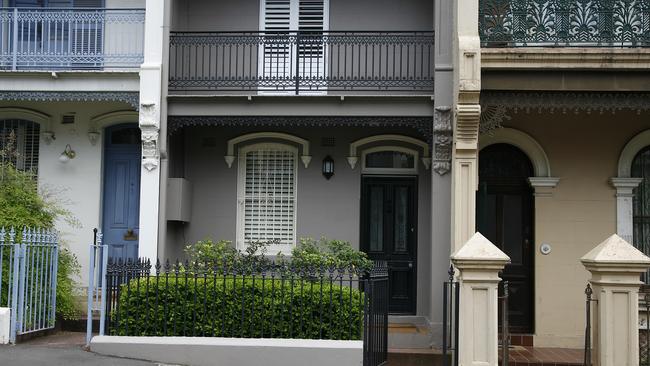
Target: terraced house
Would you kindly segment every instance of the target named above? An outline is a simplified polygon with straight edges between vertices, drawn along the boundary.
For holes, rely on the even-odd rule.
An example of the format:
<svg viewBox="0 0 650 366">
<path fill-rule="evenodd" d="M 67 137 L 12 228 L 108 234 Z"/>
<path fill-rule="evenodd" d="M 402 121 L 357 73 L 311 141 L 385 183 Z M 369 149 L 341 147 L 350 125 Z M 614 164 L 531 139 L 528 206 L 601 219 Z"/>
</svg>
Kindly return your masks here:
<svg viewBox="0 0 650 366">
<path fill-rule="evenodd" d="M 228 240 L 243 251 L 253 241 L 274 241 L 271 252 L 289 253 L 300 237 L 328 237 L 349 241 L 373 260 L 387 261 L 389 269 L 389 348 L 404 365 L 414 352 L 426 357 L 443 344 L 442 283 L 448 278 L 449 258 L 478 231 L 511 258 L 500 277 L 509 282 L 509 331 L 516 346 L 581 349 L 585 343 L 585 286 L 590 278 L 579 259 L 614 232 L 644 253 L 650 254 L 650 8 L 649 0 L 155 0 L 4 0 L 0 21 L 0 124 L 3 140 L 12 131 L 17 136 L 18 167 L 37 171 L 40 186 L 62 190 L 82 227 L 60 227 L 83 264 L 92 227 L 101 227 L 112 258 L 182 258 L 184 245 L 207 237 Z"/>
</svg>

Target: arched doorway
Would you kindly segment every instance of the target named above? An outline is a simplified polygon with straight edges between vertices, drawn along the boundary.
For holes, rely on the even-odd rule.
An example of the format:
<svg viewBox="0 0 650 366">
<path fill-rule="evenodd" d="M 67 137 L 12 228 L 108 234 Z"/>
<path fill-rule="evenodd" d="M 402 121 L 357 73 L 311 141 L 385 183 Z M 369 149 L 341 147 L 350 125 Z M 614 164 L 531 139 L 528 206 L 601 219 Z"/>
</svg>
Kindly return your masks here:
<svg viewBox="0 0 650 366">
<path fill-rule="evenodd" d="M 477 200 L 477 230 L 507 254 L 511 259 L 511 264 L 507 265 L 502 274 L 503 280 L 509 282 L 510 293 L 509 304 L 509 319 L 511 331 L 515 333 L 532 333 L 534 317 L 534 284 L 533 280 L 534 270 L 534 207 L 533 192 L 527 179 L 535 175 L 533 165 L 527 155 L 520 149 L 510 144 L 498 143 L 482 149 L 479 155 L 479 188 Z"/>
<path fill-rule="evenodd" d="M 104 151 L 104 173 L 102 226 L 104 237 L 104 244 L 109 245 L 109 258 L 126 260 L 138 258 L 139 214 L 141 151 L 141 140 L 140 129 L 136 123 L 111 126 L 105 130 Z"/>
<path fill-rule="evenodd" d="M 631 176 L 635 178 L 643 178 L 639 185 L 633 191 L 634 196 L 633 201 L 633 239 L 634 245 L 646 255 L 650 254 L 650 145 L 640 151 L 635 157 L 632 163 L 631 170 Z M 650 279 L 648 274 L 645 274 L 644 283 L 649 283 Z"/>
</svg>

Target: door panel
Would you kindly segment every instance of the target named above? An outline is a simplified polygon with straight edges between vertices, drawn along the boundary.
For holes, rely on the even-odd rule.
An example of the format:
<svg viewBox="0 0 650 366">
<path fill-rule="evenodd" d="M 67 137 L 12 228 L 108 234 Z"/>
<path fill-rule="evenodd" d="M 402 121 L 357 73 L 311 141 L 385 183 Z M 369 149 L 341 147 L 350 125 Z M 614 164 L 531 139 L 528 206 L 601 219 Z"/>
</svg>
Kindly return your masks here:
<svg viewBox="0 0 650 366">
<path fill-rule="evenodd" d="M 107 129 L 104 168 L 103 230 L 104 236 L 104 243 L 109 246 L 109 257 L 117 260 L 138 259 L 139 210 L 140 178 L 140 149 L 139 138 L 123 139 L 125 134 L 140 134 L 137 126 L 123 126 Z"/>
<path fill-rule="evenodd" d="M 526 179 L 533 175 L 532 165 L 526 155 L 514 146 L 502 144 L 496 144 L 483 149 L 480 154 L 479 169 L 479 178 L 480 182 L 477 200 L 477 230 L 507 254 L 512 260 L 504 269 L 501 276 L 504 281 L 508 281 L 510 293 L 508 305 L 511 331 L 517 333 L 532 333 L 534 329 L 533 325 L 534 313 L 534 280 L 533 215 L 534 209 L 532 191 Z"/>
<path fill-rule="evenodd" d="M 366 176 L 362 178 L 361 221 L 361 249 L 367 253 L 372 260 L 379 261 L 386 261 L 389 269 L 389 311 L 394 314 L 415 314 L 416 307 L 417 231 L 417 184 L 416 177 L 378 177 Z"/>
</svg>

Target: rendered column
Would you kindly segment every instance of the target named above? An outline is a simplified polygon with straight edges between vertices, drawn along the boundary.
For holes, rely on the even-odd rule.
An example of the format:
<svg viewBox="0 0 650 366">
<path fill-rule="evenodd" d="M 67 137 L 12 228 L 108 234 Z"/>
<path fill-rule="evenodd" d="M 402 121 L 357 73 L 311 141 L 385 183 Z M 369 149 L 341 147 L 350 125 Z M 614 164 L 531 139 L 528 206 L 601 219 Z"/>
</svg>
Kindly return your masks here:
<svg viewBox="0 0 650 366">
<path fill-rule="evenodd" d="M 650 268 L 650 259 L 638 250 L 617 235 L 613 235 L 581 258 L 582 263 L 591 273 L 590 281 L 593 291 L 594 305 L 593 318 L 593 347 L 592 358 L 594 366 L 639 366 L 638 298 L 639 288 L 641 284 L 640 275 Z"/>
<path fill-rule="evenodd" d="M 167 1 L 153 0 L 146 0 L 144 57 L 144 62 L 141 66 L 140 77 L 140 108 L 139 125 L 142 132 L 142 160 L 140 196 L 139 237 L 139 257 L 149 258 L 155 263 L 158 251 L 159 202 L 160 194 L 160 141 L 161 114 L 166 112 L 161 110 L 162 94 L 162 70 L 165 39 L 164 18 Z"/>
<path fill-rule="evenodd" d="M 625 240 L 629 242 L 633 241 L 633 191 L 643 180 L 643 178 L 616 177 L 610 179 L 611 184 L 616 188 L 617 208 L 617 234 Z"/>
<path fill-rule="evenodd" d="M 511 259 L 481 234 L 475 233 L 470 240 L 451 256 L 452 262 L 459 271 L 460 291 L 459 338 L 458 350 L 460 366 L 498 366 L 498 284 L 501 280 L 498 274 Z"/>
<path fill-rule="evenodd" d="M 454 122 L 452 160 L 452 251 L 456 250 L 471 237 L 475 231 L 476 191 L 478 187 L 478 140 L 481 108 L 479 104 L 479 100 L 481 85 L 481 55 L 478 18 L 478 0 L 458 0 L 453 2 L 454 6 L 454 34 L 456 49 L 454 53 L 454 79 L 455 105 L 453 109 L 455 114 Z"/>
</svg>

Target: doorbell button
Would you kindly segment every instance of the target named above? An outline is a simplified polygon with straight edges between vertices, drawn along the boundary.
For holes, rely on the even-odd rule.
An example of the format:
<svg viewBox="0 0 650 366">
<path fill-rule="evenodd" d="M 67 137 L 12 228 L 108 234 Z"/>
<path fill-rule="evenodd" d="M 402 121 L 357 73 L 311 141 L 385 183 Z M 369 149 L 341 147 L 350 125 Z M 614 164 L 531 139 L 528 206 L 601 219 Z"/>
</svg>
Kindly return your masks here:
<svg viewBox="0 0 650 366">
<path fill-rule="evenodd" d="M 546 255 L 550 254 L 552 250 L 552 248 L 550 244 L 544 243 L 540 246 L 540 250 L 541 254 Z"/>
</svg>

